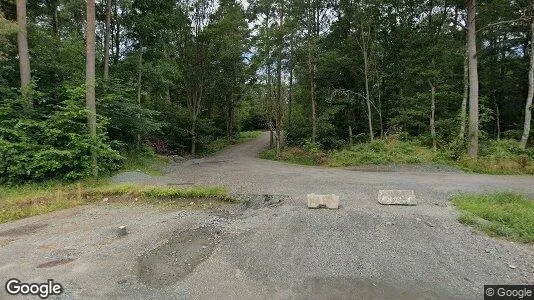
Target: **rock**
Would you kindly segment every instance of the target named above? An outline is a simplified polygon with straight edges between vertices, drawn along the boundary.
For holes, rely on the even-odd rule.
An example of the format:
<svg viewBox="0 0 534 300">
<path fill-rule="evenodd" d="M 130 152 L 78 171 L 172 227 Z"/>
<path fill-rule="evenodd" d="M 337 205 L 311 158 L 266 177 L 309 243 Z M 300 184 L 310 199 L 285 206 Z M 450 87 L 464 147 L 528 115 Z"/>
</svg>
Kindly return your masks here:
<svg viewBox="0 0 534 300">
<path fill-rule="evenodd" d="M 109 200 L 110 199 L 106 197 L 105 199 L 104 197 L 102 201 L 104 202 L 108 202 Z"/>
<path fill-rule="evenodd" d="M 435 224 L 434 224 L 430 222 L 425 220 L 424 222 L 427 226 L 431 227 L 435 227 Z"/>
<path fill-rule="evenodd" d="M 395 224 L 392 222 L 386 222 L 386 225 L 388 226 L 392 226 Z"/>
<path fill-rule="evenodd" d="M 117 236 L 120 237 L 127 235 L 127 231 L 126 226 L 122 225 L 124 226 L 120 226 L 118 229 L 118 231 Z"/>
<path fill-rule="evenodd" d="M 193 202 L 188 203 L 191 205 L 192 205 L 196 204 Z"/>
<path fill-rule="evenodd" d="M 490 249 L 485 249 L 486 254 L 487 253 L 490 253 L 491 252 Z"/>
<path fill-rule="evenodd" d="M 512 264 L 511 264 L 508 266 L 512 269 L 516 269 L 518 267 L 516 266 Z"/>
<path fill-rule="evenodd" d="M 409 206 L 417 205 L 414 192 L 413 190 L 380 190 L 378 197 L 378 202 L 383 205 L 411 205 Z"/>
<path fill-rule="evenodd" d="M 312 193 L 307 195 L 307 204 L 308 208 L 316 208 L 325 207 L 331 209 L 338 209 L 339 205 L 339 196 L 333 194 L 321 195 L 317 195 Z"/>
</svg>

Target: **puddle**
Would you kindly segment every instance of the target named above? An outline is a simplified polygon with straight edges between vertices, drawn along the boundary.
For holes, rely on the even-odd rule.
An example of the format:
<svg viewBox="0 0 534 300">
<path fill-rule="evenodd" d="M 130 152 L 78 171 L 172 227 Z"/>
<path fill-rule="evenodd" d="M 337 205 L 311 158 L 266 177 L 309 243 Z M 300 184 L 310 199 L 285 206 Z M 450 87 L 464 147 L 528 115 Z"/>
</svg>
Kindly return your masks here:
<svg viewBox="0 0 534 300">
<path fill-rule="evenodd" d="M 149 286 L 154 287 L 161 287 L 173 284 L 179 281 L 193 271 L 195 267 L 201 263 L 211 255 L 215 247 L 216 237 L 214 229 L 208 228 L 200 228 L 176 233 L 168 239 L 168 241 L 152 250 L 148 251 L 138 258 L 138 277 L 140 281 Z"/>
<path fill-rule="evenodd" d="M 69 263 L 75 260 L 76 259 L 70 258 L 68 259 L 61 259 L 55 260 L 45 263 L 38 265 L 37 268 L 48 268 Z"/>
<path fill-rule="evenodd" d="M 11 236 L 20 236 L 33 233 L 34 232 L 38 230 L 47 226 L 49 225 L 45 223 L 32 223 L 34 224 L 29 224 L 17 227 L 7 230 L 0 232 L 0 237 Z"/>
</svg>

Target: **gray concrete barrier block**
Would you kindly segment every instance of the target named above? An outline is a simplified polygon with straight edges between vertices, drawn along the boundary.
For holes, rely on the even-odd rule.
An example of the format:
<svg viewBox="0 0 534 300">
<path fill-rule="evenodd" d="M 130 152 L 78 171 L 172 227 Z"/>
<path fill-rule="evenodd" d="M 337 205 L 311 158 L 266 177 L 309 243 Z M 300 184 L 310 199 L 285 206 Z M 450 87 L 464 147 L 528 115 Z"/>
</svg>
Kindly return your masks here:
<svg viewBox="0 0 534 300">
<path fill-rule="evenodd" d="M 339 196 L 333 194 L 321 195 L 317 195 L 312 193 L 307 195 L 307 202 L 308 208 L 316 208 L 325 207 L 331 209 L 337 209 L 339 206 Z"/>
<path fill-rule="evenodd" d="M 413 190 L 380 190 L 378 197 L 378 202 L 383 205 L 417 205 L 415 195 Z"/>
</svg>

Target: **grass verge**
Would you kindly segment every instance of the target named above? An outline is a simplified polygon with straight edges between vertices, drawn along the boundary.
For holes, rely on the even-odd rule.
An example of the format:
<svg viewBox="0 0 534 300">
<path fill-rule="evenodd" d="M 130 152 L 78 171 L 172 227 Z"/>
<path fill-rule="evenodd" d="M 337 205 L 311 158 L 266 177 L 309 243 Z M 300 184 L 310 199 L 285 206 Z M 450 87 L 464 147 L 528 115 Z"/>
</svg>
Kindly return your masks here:
<svg viewBox="0 0 534 300">
<path fill-rule="evenodd" d="M 128 184 L 114 185 L 101 181 L 86 181 L 72 184 L 50 183 L 43 185 L 27 185 L 19 187 L 0 187 L 0 223 L 3 223 L 23 218 L 91 203 L 100 202 L 105 198 L 120 201 L 127 201 L 138 200 L 155 204 L 171 204 L 181 207 L 191 199 L 208 199 L 216 201 L 232 201 L 225 189 L 220 187 L 200 187 L 180 188 L 164 186 L 139 186 Z"/>
<path fill-rule="evenodd" d="M 443 165 L 469 172 L 491 174 L 534 174 L 534 151 L 530 149 L 526 150 L 520 149 L 516 141 L 492 141 L 481 146 L 482 151 L 479 157 L 474 159 L 463 156 L 458 159 L 453 159 L 450 150 L 434 150 L 424 146 L 416 141 L 405 141 L 392 138 L 388 138 L 362 144 L 339 150 L 326 151 L 307 145 L 301 148 L 297 147 L 288 148 L 281 152 L 280 157 L 276 156 L 275 150 L 269 149 L 261 153 L 260 157 L 266 159 L 277 160 L 306 165 L 319 165 L 331 167 L 341 167 L 371 165 L 402 164 L 420 164 Z"/>
<path fill-rule="evenodd" d="M 169 158 L 159 155 L 155 154 L 149 147 L 145 149 L 140 151 L 133 151 L 122 154 L 125 158 L 123 165 L 119 171 L 140 171 L 150 175 L 155 176 L 162 175 L 162 168 L 165 164 L 169 163 Z"/>
<path fill-rule="evenodd" d="M 504 193 L 485 194 L 483 195 L 463 194 L 453 197 L 452 202 L 461 212 L 459 219 L 460 222 L 478 229 L 491 236 L 498 236 L 526 243 L 534 243 L 534 199 L 528 199 L 522 195 L 514 193 Z"/>
</svg>

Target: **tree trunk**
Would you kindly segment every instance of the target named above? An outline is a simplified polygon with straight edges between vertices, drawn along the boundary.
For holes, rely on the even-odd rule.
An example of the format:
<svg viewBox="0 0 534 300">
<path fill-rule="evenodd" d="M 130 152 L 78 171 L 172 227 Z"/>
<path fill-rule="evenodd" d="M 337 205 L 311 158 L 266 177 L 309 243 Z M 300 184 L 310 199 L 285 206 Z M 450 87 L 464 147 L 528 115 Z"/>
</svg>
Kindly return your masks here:
<svg viewBox="0 0 534 300">
<path fill-rule="evenodd" d="M 192 136 L 191 145 L 191 154 L 194 156 L 196 153 L 196 116 L 194 116 L 191 125 L 191 138 Z"/>
<path fill-rule="evenodd" d="M 534 93 L 534 19 L 532 19 L 531 24 L 531 41 L 530 62 L 529 73 L 528 77 L 529 81 L 528 95 L 527 97 L 525 109 L 524 128 L 522 136 L 520 143 L 521 147 L 526 148 L 527 143 L 529 138 L 532 108 L 532 105 Z"/>
<path fill-rule="evenodd" d="M 291 40 L 290 50 L 289 67 L 289 81 L 288 102 L 288 126 L 290 129 L 292 124 L 292 120 L 293 90 L 293 57 L 294 39 L 292 35 Z"/>
<path fill-rule="evenodd" d="M 139 110 L 141 110 L 142 106 L 141 107 L 142 86 L 142 56 L 143 48 L 140 44 L 138 63 L 138 68 L 137 89 L 137 102 Z M 138 132 L 137 137 L 137 146 L 139 150 L 141 146 L 141 136 L 140 132 Z M 138 119 L 140 122 L 141 116 L 140 111 L 138 114 Z"/>
<path fill-rule="evenodd" d="M 365 79 L 366 97 L 366 101 L 368 117 L 368 124 L 369 128 L 370 140 L 373 141 L 374 137 L 372 122 L 372 115 L 370 99 L 369 80 L 369 64 L 367 48 L 366 43 L 362 43 L 363 54 L 364 60 L 364 75 Z M 364 38 L 362 35 L 362 40 L 363 42 Z"/>
<path fill-rule="evenodd" d="M 496 124 L 495 122 L 497 134 L 497 140 L 499 141 L 501 137 L 500 116 L 500 112 L 496 97 L 494 92 L 493 100 L 494 100 L 495 109 L 495 113 L 496 119 L 495 118 Z"/>
<path fill-rule="evenodd" d="M 308 2 L 308 64 L 308 68 L 310 84 L 310 93 L 312 113 L 312 143 L 316 144 L 317 134 L 317 125 L 316 102 L 316 93 L 315 74 L 316 70 L 315 55 L 315 35 L 317 31 L 316 19 L 316 11 L 312 4 L 310 0 Z"/>
<path fill-rule="evenodd" d="M 113 0 L 106 0 L 106 17 L 105 26 L 104 49 L 104 64 L 103 79 L 105 83 L 107 83 L 109 79 L 109 58 L 110 52 L 109 50 L 110 46 L 111 24 L 111 1 Z"/>
<path fill-rule="evenodd" d="M 382 110 L 381 91 L 381 81 L 382 80 L 378 79 L 378 90 L 377 88 L 378 103 L 379 107 L 378 108 L 379 117 L 380 127 L 380 136 L 382 140 L 385 136 L 383 122 Z"/>
<path fill-rule="evenodd" d="M 349 139 L 349 146 L 351 146 L 352 148 L 353 142 L 353 137 L 352 126 L 349 125 L 348 127 Z"/>
<path fill-rule="evenodd" d="M 463 95 L 460 114 L 460 125 L 459 138 L 464 141 L 465 138 L 466 121 L 467 109 L 467 103 L 469 96 L 469 55 L 466 47 L 464 63 L 463 88 Z"/>
<path fill-rule="evenodd" d="M 282 117 L 282 63 L 283 33 L 284 11 L 282 7 L 281 9 L 279 23 L 279 38 L 278 51 L 277 74 L 277 83 L 276 106 L 276 152 L 278 157 L 280 156 L 281 146 Z"/>
<path fill-rule="evenodd" d="M 29 57 L 29 52 L 27 34 L 26 2 L 26 0 L 17 0 L 16 11 L 17 9 L 17 23 L 19 27 L 17 38 L 18 45 L 19 65 L 21 84 L 21 90 L 22 96 L 27 110 L 31 110 L 33 108 L 33 104 L 32 100 L 29 96 L 27 90 L 31 80 L 30 64 Z"/>
<path fill-rule="evenodd" d="M 87 0 L 86 9 L 87 20 L 86 37 L 86 103 L 88 111 L 88 124 L 90 137 L 95 143 L 97 138 L 96 131 L 96 114 L 95 91 L 95 0 Z M 94 147 L 92 150 L 92 172 L 94 177 L 98 177 L 98 170 L 97 157 Z"/>
<path fill-rule="evenodd" d="M 429 81 L 429 83 L 431 90 L 431 108 L 430 123 L 430 127 L 432 140 L 432 144 L 433 150 L 437 149 L 436 133 L 435 126 L 435 99 L 436 89 L 434 85 L 433 85 L 431 81 Z"/>
<path fill-rule="evenodd" d="M 469 127 L 468 150 L 468 155 L 473 158 L 478 157 L 478 142 L 479 120 L 479 102 L 478 95 L 479 91 L 477 55 L 476 36 L 476 25 L 475 21 L 476 15 L 476 0 L 468 0 L 468 28 L 467 39 L 469 58 Z"/>
<path fill-rule="evenodd" d="M 115 0 L 114 2 L 114 6 L 115 26 L 115 35 L 114 39 L 115 43 L 115 63 L 119 62 L 120 56 L 120 16 L 118 11 L 118 7 L 117 0 Z"/>
</svg>

